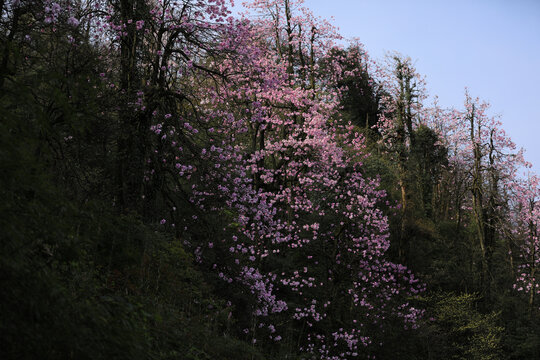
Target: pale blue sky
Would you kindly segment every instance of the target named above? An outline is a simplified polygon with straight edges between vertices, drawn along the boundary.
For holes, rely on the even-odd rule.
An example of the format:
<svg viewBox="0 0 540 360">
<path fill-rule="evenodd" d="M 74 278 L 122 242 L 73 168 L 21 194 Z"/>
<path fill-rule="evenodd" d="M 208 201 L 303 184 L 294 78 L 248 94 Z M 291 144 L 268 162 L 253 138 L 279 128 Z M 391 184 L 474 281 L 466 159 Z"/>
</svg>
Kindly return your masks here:
<svg viewBox="0 0 540 360">
<path fill-rule="evenodd" d="M 358 37 L 372 57 L 381 60 L 386 51 L 397 51 L 412 58 L 419 72 L 427 77 L 427 89 L 431 95 L 438 95 L 441 106 L 459 106 L 463 104 L 465 85 L 469 88 L 470 93 L 492 103 L 492 114 L 500 114 L 506 130 L 517 145 L 526 149 L 526 157 L 533 165 L 536 172 L 540 172 L 540 0 L 310 0 L 305 0 L 305 5 L 317 15 L 327 18 L 334 17 L 333 23 L 340 28 L 340 33 L 346 37 Z"/>
</svg>

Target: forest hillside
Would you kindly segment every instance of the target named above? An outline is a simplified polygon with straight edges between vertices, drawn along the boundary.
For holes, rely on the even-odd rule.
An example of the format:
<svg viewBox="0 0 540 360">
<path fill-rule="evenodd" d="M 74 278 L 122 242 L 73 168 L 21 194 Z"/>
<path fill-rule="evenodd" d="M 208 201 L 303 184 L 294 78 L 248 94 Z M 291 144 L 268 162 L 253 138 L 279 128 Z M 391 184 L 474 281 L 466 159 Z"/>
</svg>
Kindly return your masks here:
<svg viewBox="0 0 540 360">
<path fill-rule="evenodd" d="M 372 59 L 361 42 L 344 40 L 332 24 L 313 15 L 299 0 L 250 0 L 243 15 L 233 15 L 226 0 L 0 0 L 0 358 L 5 359 L 131 359 L 249 360 L 308 359 L 540 359 L 540 239 L 540 180 L 486 103 L 464 91 L 463 103 L 448 109 L 428 102 L 428 85 L 407 56 L 391 52 L 383 62 Z"/>
</svg>

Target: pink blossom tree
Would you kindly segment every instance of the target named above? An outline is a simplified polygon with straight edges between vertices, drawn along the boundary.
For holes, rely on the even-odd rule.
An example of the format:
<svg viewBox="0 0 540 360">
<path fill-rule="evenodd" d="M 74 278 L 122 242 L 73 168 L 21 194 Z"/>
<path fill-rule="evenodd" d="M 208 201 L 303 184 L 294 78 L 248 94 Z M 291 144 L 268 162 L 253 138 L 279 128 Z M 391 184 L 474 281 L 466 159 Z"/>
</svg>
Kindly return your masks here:
<svg viewBox="0 0 540 360">
<path fill-rule="evenodd" d="M 201 94 L 208 121 L 216 123 L 216 132 L 221 135 L 222 143 L 209 150 L 220 154 L 211 159 L 216 163 L 204 177 L 205 181 L 194 183 L 194 201 L 203 209 L 224 212 L 217 205 L 219 199 L 233 210 L 231 223 L 222 238 L 202 246 L 194 244 L 202 262 L 213 253 L 220 257 L 213 266 L 224 281 L 242 287 L 255 299 L 246 331 L 255 341 L 266 335 L 279 343 L 287 329 L 294 329 L 295 343 L 301 346 L 293 351 L 306 351 L 326 359 L 349 358 L 366 352 L 366 347 L 390 318 L 401 318 L 406 327 L 414 327 L 421 312 L 406 301 L 424 288 L 405 267 L 388 262 L 384 257 L 389 245 L 387 219 L 378 207 L 384 197 L 376 179 L 366 179 L 362 174 L 362 161 L 367 155 L 363 137 L 354 131 L 352 125 L 341 125 L 336 121 L 338 105 L 331 86 L 314 74 L 316 88 L 301 80 L 303 69 L 294 65 L 268 42 L 268 23 L 243 23 L 246 31 L 240 59 L 236 53 L 222 60 L 221 69 L 235 69 L 224 87 L 208 87 Z M 211 185 L 220 182 L 217 192 Z M 293 62 L 300 55 L 293 52 Z"/>
</svg>

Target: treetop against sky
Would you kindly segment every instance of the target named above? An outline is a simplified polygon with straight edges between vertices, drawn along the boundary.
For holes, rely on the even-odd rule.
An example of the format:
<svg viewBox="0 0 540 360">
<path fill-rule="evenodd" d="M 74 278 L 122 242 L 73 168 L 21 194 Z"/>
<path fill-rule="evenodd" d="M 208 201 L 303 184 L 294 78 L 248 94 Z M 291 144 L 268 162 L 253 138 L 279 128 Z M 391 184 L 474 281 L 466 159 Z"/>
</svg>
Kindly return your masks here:
<svg viewBox="0 0 540 360">
<path fill-rule="evenodd" d="M 314 15 L 329 19 L 333 18 L 332 23 L 339 28 L 340 34 L 347 38 L 357 37 L 365 46 L 367 51 L 376 59 L 382 59 L 388 51 L 397 51 L 412 58 L 419 73 L 425 75 L 430 96 L 438 96 L 439 104 L 444 107 L 460 106 L 463 102 L 464 88 L 468 86 L 470 93 L 491 103 L 490 115 L 500 115 L 505 128 L 520 148 L 525 148 L 526 156 L 537 173 L 540 169 L 540 144 L 537 140 L 537 135 L 540 131 L 540 109 L 537 105 L 540 101 L 537 89 L 540 78 L 540 2 L 533 0 L 505 1 L 465 1 L 440 1 L 418 0 L 411 1 L 389 0 L 363 0 L 359 1 L 341 0 L 330 1 L 322 0 L 305 0 L 303 5 L 313 11 Z"/>
</svg>

